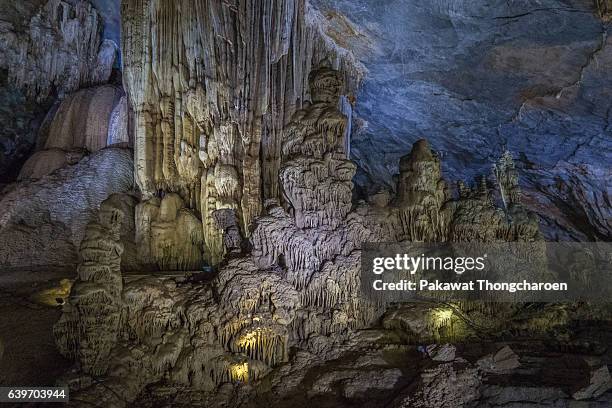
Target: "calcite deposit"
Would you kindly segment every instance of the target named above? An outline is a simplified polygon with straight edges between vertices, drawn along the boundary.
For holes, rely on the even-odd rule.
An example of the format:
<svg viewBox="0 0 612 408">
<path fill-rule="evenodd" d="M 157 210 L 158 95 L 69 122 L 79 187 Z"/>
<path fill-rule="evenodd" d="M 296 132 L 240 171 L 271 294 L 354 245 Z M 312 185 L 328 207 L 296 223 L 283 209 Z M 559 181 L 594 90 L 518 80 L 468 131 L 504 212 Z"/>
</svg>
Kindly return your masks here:
<svg viewBox="0 0 612 408">
<path fill-rule="evenodd" d="M 78 262 L 77 251 L 84 235 L 86 225 L 93 219 L 101 203 L 111 194 L 117 192 L 130 192 L 133 188 L 133 161 L 129 150 L 120 148 L 107 148 L 85 157 L 76 163 L 66 165 L 38 179 L 25 179 L 5 188 L 0 199 L 0 238 L 3 250 L 0 255 L 0 265 L 6 268 L 22 268 L 27 270 L 51 267 L 71 268 Z M 41 167 L 47 164 L 42 156 L 39 162 Z"/>
<path fill-rule="evenodd" d="M 606 136 L 610 129 L 606 67 L 610 67 L 608 31 L 611 13 L 610 0 L 528 2 L 368 0 L 26 0 L 0 11 L 0 103 L 0 119 L 12 117 L 0 150 L 0 282 L 15 279 L 0 294 L 0 340 L 1 382 L 16 377 L 14 328 L 30 327 L 18 314 L 47 316 L 47 338 L 27 338 L 29 345 L 55 339 L 53 383 L 70 388 L 70 407 L 286 407 L 495 408 L 550 406 L 602 408 L 612 405 L 610 306 L 605 304 L 524 302 L 520 295 L 483 294 L 479 300 L 445 292 L 402 298 L 373 297 L 361 268 L 371 244 L 451 248 L 456 256 L 488 243 L 491 275 L 504 270 L 503 281 L 517 281 L 525 263 L 534 268 L 533 281 L 554 277 L 543 269 L 552 222 L 558 237 L 604 239 L 610 235 Z M 571 277 L 588 281 L 592 258 L 587 252 L 569 265 Z M 34 275 L 48 279 L 39 288 Z M 50 355 L 42 346 L 35 357 Z M 121 49 L 111 39 L 121 38 Z"/>
<path fill-rule="evenodd" d="M 79 249 L 80 261 L 77 271 L 77 279 L 72 287 L 70 300 L 61 319 L 55 326 L 55 335 L 61 352 L 66 356 L 77 359 L 82 370 L 85 374 L 99 375 L 104 374 L 108 367 L 108 356 L 116 343 L 121 315 L 121 294 L 123 287 L 121 271 L 121 257 L 124 251 L 121 241 L 121 229 L 124 219 L 132 213 L 123 213 L 122 206 L 117 204 L 123 198 L 115 194 L 102 203 L 98 215 L 98 220 L 87 225 L 84 237 Z"/>
<path fill-rule="evenodd" d="M 202 253 L 204 245 L 201 223 L 197 217 L 190 210 L 186 208 L 184 202 L 178 194 L 172 193 L 167 195 L 162 199 L 153 198 L 138 205 L 136 209 L 136 240 L 139 244 L 138 248 L 140 258 L 144 264 L 154 261 L 159 268 L 170 271 L 189 270 L 199 270 L 202 266 Z"/>
<path fill-rule="evenodd" d="M 93 153 L 110 146 L 119 147 L 130 147 L 130 140 L 128 133 L 127 99 L 122 89 L 112 84 L 84 89 L 69 95 L 59 103 L 57 110 L 53 110 L 48 120 L 48 124 L 39 135 L 37 152 L 32 155 L 24 164 L 19 175 L 18 180 L 33 179 L 38 179 L 50 173 L 67 165 L 73 165 L 79 162 L 82 157 L 89 153 Z"/>
<path fill-rule="evenodd" d="M 85 87 L 108 83 L 115 63 L 118 51 L 117 45 L 112 41 L 103 39 L 101 33 L 103 19 L 89 1 L 35 0 L 24 0 L 17 2 L 4 2 L 0 14 L 0 76 L 2 109 L 0 113 L 0 122 L 3 132 L 0 138 L 0 182 L 9 182 L 15 179 L 19 168 L 40 140 L 38 136 L 45 114 L 54 103 L 65 96 Z M 81 93 L 78 103 L 85 103 L 80 112 L 82 116 L 89 105 Z M 80 117 L 82 127 L 87 122 Z M 64 137 L 72 138 L 70 131 Z M 97 126 L 95 120 L 90 126 Z M 82 134 L 76 137 L 90 137 Z"/>
<path fill-rule="evenodd" d="M 147 199 L 161 190 L 180 194 L 190 208 L 200 215 L 206 243 L 205 256 L 210 263 L 218 263 L 222 254 L 221 234 L 213 219 L 213 212 L 230 207 L 236 210 L 243 234 L 248 235 L 248 226 L 261 211 L 264 199 L 279 198 L 278 170 L 281 164 L 281 142 L 284 126 L 293 113 L 308 99 L 308 72 L 321 61 L 327 60 L 348 79 L 346 90 L 354 89 L 362 70 L 348 52 L 339 49 L 322 33 L 316 23 L 317 13 L 303 0 L 250 2 L 237 0 L 230 2 L 188 2 L 126 0 L 122 2 L 124 82 L 135 117 L 135 172 L 138 185 Z M 191 160 L 193 150 L 198 151 L 199 161 Z"/>
<path fill-rule="evenodd" d="M 123 319 L 109 332 L 95 354 L 109 356 L 103 371 L 93 370 L 80 356 L 81 368 L 63 379 L 72 384 L 89 384 L 82 376 L 105 374 L 105 386 L 79 386 L 78 400 L 99 401 L 106 387 L 113 387 L 120 400 L 105 394 L 115 404 L 123 405 L 133 400 L 146 385 L 165 378 L 178 386 L 209 392 L 226 382 L 240 383 L 255 382 L 291 360 L 294 348 L 322 356 L 333 356 L 385 312 L 383 308 L 366 299 L 360 290 L 361 243 L 412 240 L 538 240 L 537 226 L 530 218 L 502 217 L 505 210 L 494 206 L 488 184 L 482 183 L 473 189 L 465 187 L 458 200 L 453 200 L 441 176 L 439 159 L 424 139 L 419 141 L 401 163 L 397 196 L 393 200 L 376 198 L 374 204 L 360 203 L 354 209 L 351 199 L 355 166 L 346 157 L 345 131 L 346 119 L 338 107 L 342 83 L 341 75 L 329 68 L 322 67 L 312 71 L 310 78 L 312 101 L 294 113 L 282 137 L 283 157 L 279 171 L 282 200 L 266 200 L 264 216 L 255 218 L 248 246 L 243 245 L 234 210 L 215 210 L 213 217 L 222 231 L 225 257 L 214 280 L 208 284 L 200 282 L 208 272 L 195 273 L 192 277 L 154 276 L 131 279 L 124 275 L 125 285 L 120 296 L 115 290 L 105 290 L 105 295 L 116 294 L 104 304 L 121 306 Z M 161 200 L 155 197 L 141 203 L 136 209 L 136 240 L 141 247 L 138 254 L 148 253 L 166 271 L 197 268 L 204 247 L 199 223 L 178 194 L 169 192 Z M 66 344 L 80 344 L 79 331 L 62 330 L 65 321 L 87 319 L 87 311 L 78 311 L 79 284 L 76 284 L 57 331 L 60 349 L 66 349 Z M 430 339 L 453 335 L 447 330 L 453 318 L 426 306 L 424 314 L 434 316 L 423 327 L 434 332 Z M 496 169 L 500 180 L 512 179 L 512 159 L 506 154 Z M 494 311 L 464 303 L 464 313 Z M 512 189 L 513 204 L 520 207 L 520 193 Z M 517 188 L 512 182 L 499 182 L 507 188 Z M 309 141 L 296 144 L 296 139 Z"/>
</svg>

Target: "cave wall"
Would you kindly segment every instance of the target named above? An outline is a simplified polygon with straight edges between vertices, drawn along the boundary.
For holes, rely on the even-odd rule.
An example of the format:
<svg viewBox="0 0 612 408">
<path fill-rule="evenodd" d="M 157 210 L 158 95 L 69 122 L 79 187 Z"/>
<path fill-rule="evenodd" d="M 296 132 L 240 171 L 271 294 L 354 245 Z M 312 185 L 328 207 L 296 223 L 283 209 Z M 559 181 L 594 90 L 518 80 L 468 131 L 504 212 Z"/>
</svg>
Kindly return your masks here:
<svg viewBox="0 0 612 408">
<path fill-rule="evenodd" d="M 344 95 L 354 91 L 363 73 L 349 52 L 339 47 L 328 37 L 322 34 L 317 22 L 320 17 L 304 0 L 283 0 L 214 2 L 193 0 L 175 1 L 124 0 L 122 4 L 123 33 L 122 46 L 125 86 L 135 118 L 135 170 L 137 183 L 146 199 L 158 194 L 172 192 L 180 194 L 190 208 L 201 217 L 208 259 L 213 262 L 220 260 L 221 237 L 212 217 L 214 211 L 223 208 L 236 209 L 244 232 L 248 234 L 248 225 L 261 211 L 263 199 L 279 197 L 278 172 L 280 161 L 280 132 L 293 112 L 308 98 L 307 79 L 310 68 L 322 62 L 342 71 L 347 79 Z"/>
<path fill-rule="evenodd" d="M 21 166 L 36 144 L 39 129 L 47 112 L 57 99 L 84 87 L 108 82 L 117 53 L 117 45 L 112 41 L 102 39 L 103 20 L 90 2 L 81 0 L 72 2 L 56 0 L 27 0 L 16 2 L 3 0 L 0 4 L 0 106 L 0 125 L 0 184 L 15 180 Z"/>
<path fill-rule="evenodd" d="M 2 1 L 0 11 L 0 148 L 0 206 L 2 213 L 0 224 L 0 266 L 4 270 L 16 269 L 21 272 L 49 268 L 71 268 L 77 263 L 77 251 L 87 223 L 94 217 L 102 201 L 114 192 L 130 192 L 133 188 L 133 162 L 128 129 L 128 112 L 127 98 L 121 86 L 110 83 L 118 51 L 116 43 L 103 37 L 104 20 L 89 1 L 27 0 L 18 2 Z M 131 246 L 126 252 L 126 266 L 131 264 L 127 256 L 135 258 Z"/>
<path fill-rule="evenodd" d="M 610 124 L 612 52 L 609 30 L 610 2 L 587 0 L 502 1 L 396 0 L 382 2 L 374 0 L 312 0 L 327 18 L 324 31 L 343 40 L 368 70 L 356 103 L 351 154 L 359 166 L 356 182 L 364 190 L 374 192 L 381 187 L 392 189 L 398 160 L 416 139 L 426 137 L 444 158 L 444 173 L 452 178 L 461 178 L 470 184 L 479 173 L 487 173 L 495 159 L 507 148 L 514 153 L 527 205 L 540 216 L 543 231 L 549 240 L 611 240 L 612 217 L 610 173 L 612 128 Z"/>
</svg>

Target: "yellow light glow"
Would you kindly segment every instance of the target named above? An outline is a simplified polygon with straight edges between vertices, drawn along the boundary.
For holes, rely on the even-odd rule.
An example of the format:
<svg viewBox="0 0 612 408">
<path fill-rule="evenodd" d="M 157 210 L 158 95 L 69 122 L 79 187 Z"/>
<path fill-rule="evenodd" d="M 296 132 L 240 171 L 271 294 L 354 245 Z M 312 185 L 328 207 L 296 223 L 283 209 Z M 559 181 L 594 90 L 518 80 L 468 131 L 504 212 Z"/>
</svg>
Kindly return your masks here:
<svg viewBox="0 0 612 408">
<path fill-rule="evenodd" d="M 437 309 L 431 312 L 431 319 L 434 327 L 439 328 L 447 325 L 450 323 L 453 316 L 453 309 Z"/>
<path fill-rule="evenodd" d="M 444 310 L 439 310 L 437 313 L 437 318 L 440 320 L 447 320 L 451 318 L 453 314 L 453 312 L 451 309 L 448 309 Z"/>
<path fill-rule="evenodd" d="M 68 297 L 70 293 L 72 285 L 72 281 L 68 279 L 62 279 L 58 284 L 58 285 L 41 291 L 33 295 L 32 298 L 35 302 L 48 306 L 58 306 L 62 304 Z"/>
<path fill-rule="evenodd" d="M 249 366 L 247 362 L 242 363 L 237 363 L 230 365 L 230 369 L 232 381 L 248 382 L 249 376 Z"/>
<path fill-rule="evenodd" d="M 257 341 L 263 330 L 261 328 L 257 328 L 257 329 L 250 331 L 239 338 L 238 343 L 239 347 L 243 348 L 252 347 L 256 344 Z"/>
</svg>

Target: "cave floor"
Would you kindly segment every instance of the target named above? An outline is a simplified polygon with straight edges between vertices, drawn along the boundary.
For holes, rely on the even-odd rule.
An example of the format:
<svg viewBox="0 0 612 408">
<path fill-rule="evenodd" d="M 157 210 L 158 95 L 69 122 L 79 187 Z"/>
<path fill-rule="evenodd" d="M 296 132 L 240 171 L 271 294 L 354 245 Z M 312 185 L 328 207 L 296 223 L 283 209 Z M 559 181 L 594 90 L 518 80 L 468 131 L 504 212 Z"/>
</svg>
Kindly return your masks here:
<svg viewBox="0 0 612 408">
<path fill-rule="evenodd" d="M 52 331 L 53 325 L 61 316 L 61 307 L 55 301 L 56 296 L 63 296 L 60 292 L 60 280 L 74 277 L 74 271 L 26 271 L 22 270 L 1 274 L 0 287 L 0 386 L 53 386 L 57 378 L 69 368 L 71 363 L 60 355 L 55 345 Z"/>
<path fill-rule="evenodd" d="M 387 345 L 363 344 L 355 348 L 351 348 L 336 358 L 326 361 L 312 362 L 300 369 L 258 381 L 256 385 L 244 384 L 234 387 L 227 384 L 220 387 L 212 400 L 204 393 L 187 388 L 180 388 L 163 382 L 149 386 L 131 406 L 142 408 L 166 407 L 289 408 L 306 408 L 395 407 L 399 400 L 422 386 L 422 376 L 446 361 L 434 361 L 419 354 L 416 345 Z M 591 367 L 586 362 L 596 360 L 598 365 L 612 366 L 612 323 L 583 321 L 572 327 L 573 335 L 569 338 L 545 337 L 541 338 L 517 337 L 484 340 L 455 344 L 457 355 L 468 365 L 478 365 L 477 361 L 507 346 L 520 357 L 520 367 L 516 370 L 487 375 L 481 383 L 487 398 L 474 407 L 497 407 L 506 405 L 497 401 L 500 395 L 512 395 L 516 402 L 511 407 L 537 407 L 541 406 L 599 408 L 612 406 L 612 390 L 589 401 L 575 401 L 569 397 L 573 391 L 588 384 Z M 553 402 L 538 400 L 551 389 L 563 396 Z M 353 388 L 353 392 L 347 398 L 347 390 Z M 446 378 L 454 388 L 453 380 Z"/>
<path fill-rule="evenodd" d="M 211 402 L 211 395 L 188 388 L 181 388 L 162 383 L 149 386 L 130 407 L 155 407 L 166 406 L 179 407 L 216 406 L 252 408 L 259 407 L 291 408 L 372 407 L 388 406 L 418 386 L 422 374 L 438 364 L 420 354 L 416 345 L 396 344 L 377 344 L 365 340 L 358 342 L 332 358 L 306 358 L 297 370 L 292 369 L 291 376 L 280 374 L 268 376 L 254 384 L 242 384 L 237 387 L 227 384 L 221 386 Z M 61 316 L 61 308 L 56 303 L 55 298 L 67 296 L 66 289 L 62 282 L 75 276 L 74 270 L 62 271 L 17 271 L 5 274 L 0 286 L 0 386 L 51 386 L 72 365 L 56 351 L 52 331 L 53 325 Z M 612 364 L 612 324 L 593 321 L 579 321 L 570 328 L 571 338 L 511 338 L 455 344 L 458 355 L 473 363 L 483 356 L 507 346 L 519 355 L 522 363 L 521 372 L 510 375 L 491 375 L 485 386 L 516 391 L 525 387 L 551 387 L 568 390 L 588 377 L 588 370 L 579 363 L 594 358 L 609 368 Z M 608 391 L 589 407 L 612 406 L 612 392 Z M 286 389 L 279 395 L 279 384 Z M 347 389 L 353 393 L 347 399 Z M 391 383 L 391 387 L 380 384 Z"/>
</svg>

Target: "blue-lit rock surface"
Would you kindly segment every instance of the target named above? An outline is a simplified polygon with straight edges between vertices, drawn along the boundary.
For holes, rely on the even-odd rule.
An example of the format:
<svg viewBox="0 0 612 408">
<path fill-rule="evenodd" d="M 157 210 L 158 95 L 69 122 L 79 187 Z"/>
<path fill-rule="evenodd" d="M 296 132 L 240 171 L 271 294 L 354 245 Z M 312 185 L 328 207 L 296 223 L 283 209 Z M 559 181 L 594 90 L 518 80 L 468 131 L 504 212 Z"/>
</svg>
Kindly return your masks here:
<svg viewBox="0 0 612 408">
<path fill-rule="evenodd" d="M 520 1 L 448 0 L 317 0 L 315 4 L 327 18 L 325 30 L 342 45 L 353 50 L 369 71 L 357 99 L 355 131 L 352 142 L 352 155 L 359 165 L 358 184 L 372 190 L 378 185 L 390 185 L 400 157 L 407 153 L 415 140 L 425 136 L 442 156 L 446 179 L 470 181 L 481 173 L 490 174 L 491 165 L 506 147 L 512 152 L 520 169 L 521 183 L 529 206 L 541 215 L 543 231 L 551 239 L 610 239 L 612 211 L 610 204 L 612 149 L 610 114 L 612 100 L 612 38 L 608 38 L 606 25 L 595 13 L 594 2 L 569 0 Z"/>
</svg>

